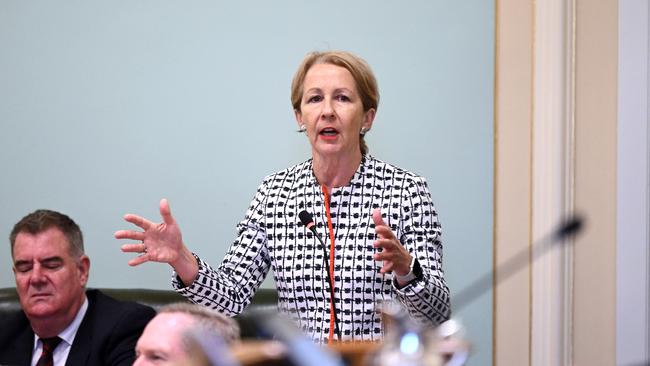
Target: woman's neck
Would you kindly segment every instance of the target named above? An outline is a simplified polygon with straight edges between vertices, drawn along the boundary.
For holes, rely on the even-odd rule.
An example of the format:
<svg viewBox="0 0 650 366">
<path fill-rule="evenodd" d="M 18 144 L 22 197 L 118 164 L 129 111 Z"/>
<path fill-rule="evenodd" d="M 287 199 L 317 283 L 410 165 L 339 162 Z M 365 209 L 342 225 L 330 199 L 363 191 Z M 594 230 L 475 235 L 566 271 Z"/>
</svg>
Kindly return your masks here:
<svg viewBox="0 0 650 366">
<path fill-rule="evenodd" d="M 333 188 L 345 186 L 349 183 L 357 170 L 362 158 L 360 151 L 353 154 L 345 154 L 334 156 L 324 156 L 313 153 L 313 171 L 319 183 L 326 186 L 330 190 Z"/>
</svg>

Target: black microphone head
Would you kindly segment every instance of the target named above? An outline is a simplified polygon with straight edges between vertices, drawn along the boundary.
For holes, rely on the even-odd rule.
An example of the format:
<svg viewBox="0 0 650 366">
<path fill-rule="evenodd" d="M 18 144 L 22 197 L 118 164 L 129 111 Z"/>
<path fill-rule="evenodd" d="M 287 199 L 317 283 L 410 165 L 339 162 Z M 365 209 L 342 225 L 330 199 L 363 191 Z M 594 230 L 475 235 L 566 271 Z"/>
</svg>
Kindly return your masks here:
<svg viewBox="0 0 650 366">
<path fill-rule="evenodd" d="M 313 216 L 309 213 L 307 211 L 303 210 L 304 211 L 299 212 L 299 218 L 303 225 L 304 225 L 309 228 L 310 224 L 313 224 Z"/>
<path fill-rule="evenodd" d="M 582 216 L 576 215 L 569 218 L 557 231 L 555 235 L 556 239 L 559 240 L 571 235 L 574 235 L 581 231 L 583 225 L 583 221 Z"/>
</svg>

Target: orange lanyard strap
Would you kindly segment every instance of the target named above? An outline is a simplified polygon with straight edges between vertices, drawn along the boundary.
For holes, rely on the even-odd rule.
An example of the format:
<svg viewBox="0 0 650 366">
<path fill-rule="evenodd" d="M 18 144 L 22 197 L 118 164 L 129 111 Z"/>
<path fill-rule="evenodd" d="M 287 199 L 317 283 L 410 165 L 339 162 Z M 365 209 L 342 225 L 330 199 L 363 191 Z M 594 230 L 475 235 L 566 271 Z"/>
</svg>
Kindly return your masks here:
<svg viewBox="0 0 650 366">
<path fill-rule="evenodd" d="M 325 205 L 330 241 L 329 259 L 330 263 L 329 267 L 330 275 L 330 288 L 331 292 L 330 301 L 330 327 L 329 331 L 328 340 L 330 343 L 333 340 L 334 330 L 336 326 L 335 316 L 334 299 L 334 258 L 335 240 L 330 212 L 330 202 L 328 193 L 326 188 L 323 184 L 321 186 L 324 196 Z"/>
</svg>

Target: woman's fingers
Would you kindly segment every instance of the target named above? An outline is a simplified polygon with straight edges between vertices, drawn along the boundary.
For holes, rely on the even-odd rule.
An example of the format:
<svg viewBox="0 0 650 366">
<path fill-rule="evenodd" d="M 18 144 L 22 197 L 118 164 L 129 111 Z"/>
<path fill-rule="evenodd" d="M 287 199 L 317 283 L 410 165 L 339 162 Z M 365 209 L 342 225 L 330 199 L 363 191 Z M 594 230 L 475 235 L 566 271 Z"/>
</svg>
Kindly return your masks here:
<svg viewBox="0 0 650 366">
<path fill-rule="evenodd" d="M 399 250 L 402 245 L 398 243 L 396 239 L 381 238 L 376 240 L 372 245 L 376 248 L 381 248 L 385 250 Z"/>
<path fill-rule="evenodd" d="M 146 231 L 156 224 L 144 218 L 137 215 L 131 214 L 126 214 L 124 217 L 125 221 L 129 222 L 141 228 Z"/>
<path fill-rule="evenodd" d="M 114 235 L 117 239 L 129 239 L 136 242 L 127 243 L 121 246 L 121 250 L 124 252 L 140 254 L 136 257 L 131 259 L 127 264 L 134 266 L 147 262 L 158 262 L 171 263 L 177 260 L 180 252 L 184 247 L 180 231 L 172 215 L 168 200 L 163 198 L 160 202 L 160 212 L 163 222 L 157 223 L 148 220 L 140 216 L 132 214 L 125 215 L 124 219 L 143 230 L 120 230 L 115 232 Z"/>
<path fill-rule="evenodd" d="M 408 269 L 410 264 L 410 255 L 406 249 L 395 239 L 384 239 L 380 238 L 373 243 L 374 248 L 381 248 L 381 250 L 373 255 L 373 259 L 377 261 L 383 261 L 381 270 L 380 268 L 380 273 L 389 273 L 397 270 L 400 273 L 408 273 Z"/>
<path fill-rule="evenodd" d="M 375 232 L 378 238 L 383 239 L 396 239 L 395 235 L 388 225 L 384 222 L 379 209 L 374 209 L 372 214 L 372 218 L 375 225 Z"/>
<path fill-rule="evenodd" d="M 170 207 L 169 203 L 167 199 L 162 199 L 160 202 L 160 211 L 161 217 L 162 217 L 165 224 L 169 225 L 173 225 L 175 221 L 172 216 Z"/>
<path fill-rule="evenodd" d="M 146 250 L 146 245 L 143 243 L 133 243 L 129 244 L 125 244 L 121 246 L 121 250 L 124 252 L 129 252 L 144 253 Z"/>
<path fill-rule="evenodd" d="M 385 250 L 376 253 L 373 255 L 373 259 L 379 261 L 394 261 L 402 259 L 403 255 L 401 252 L 390 250 Z"/>
<path fill-rule="evenodd" d="M 395 236 L 391 229 L 387 226 L 376 226 L 375 229 L 375 234 L 376 232 L 378 238 L 383 239 L 388 239 L 393 240 L 397 238 Z"/>
<path fill-rule="evenodd" d="M 389 273 L 393 271 L 393 263 L 391 262 L 384 262 L 384 264 L 380 270 L 380 273 Z"/>
<path fill-rule="evenodd" d="M 115 238 L 120 239 L 129 239 L 139 241 L 143 241 L 145 237 L 145 236 L 144 232 L 135 231 L 131 230 L 119 230 L 114 233 Z"/>
<path fill-rule="evenodd" d="M 376 227 L 379 226 L 386 226 L 381 216 L 381 213 L 379 209 L 374 209 L 372 213 L 372 218 L 374 223 Z"/>
<path fill-rule="evenodd" d="M 129 259 L 128 265 L 131 266 L 136 266 L 146 262 L 149 261 L 149 258 L 147 253 L 144 253 L 140 255 L 130 260 Z"/>
</svg>

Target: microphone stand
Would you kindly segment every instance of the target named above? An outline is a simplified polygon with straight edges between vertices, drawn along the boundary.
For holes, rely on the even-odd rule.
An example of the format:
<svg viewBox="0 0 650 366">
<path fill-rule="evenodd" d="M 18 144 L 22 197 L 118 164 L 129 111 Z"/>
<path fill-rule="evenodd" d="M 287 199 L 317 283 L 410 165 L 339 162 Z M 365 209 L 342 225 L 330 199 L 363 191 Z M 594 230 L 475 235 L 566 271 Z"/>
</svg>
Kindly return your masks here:
<svg viewBox="0 0 650 366">
<path fill-rule="evenodd" d="M 338 323 L 338 318 L 336 312 L 335 299 L 334 284 L 331 277 L 330 273 L 330 269 L 327 252 L 326 246 L 322 239 L 316 230 L 315 224 L 312 215 L 306 211 L 302 210 L 304 211 L 299 212 L 299 218 L 302 224 L 311 231 L 318 240 L 322 246 L 324 255 L 323 258 L 324 266 L 326 270 L 326 279 L 330 288 L 331 304 L 331 310 L 333 315 L 334 325 L 334 330 L 338 337 L 339 342 L 341 339 L 341 334 Z"/>
<path fill-rule="evenodd" d="M 326 271 L 326 279 L 328 283 L 330 290 L 332 309 L 334 321 L 334 329 L 339 341 L 341 340 L 341 334 L 338 323 L 338 317 L 336 313 L 335 299 L 334 284 L 331 277 L 330 273 L 330 269 L 327 252 L 326 246 L 319 234 L 317 233 L 315 225 L 311 225 L 309 228 L 318 240 L 322 246 L 324 255 L 323 260 Z"/>
<path fill-rule="evenodd" d="M 583 221 L 578 215 L 570 218 L 558 229 L 554 232 L 545 236 L 532 245 L 532 255 L 527 248 L 519 252 L 498 266 L 495 271 L 491 271 L 486 273 L 473 282 L 468 286 L 464 288 L 454 296 L 454 309 L 457 310 L 464 307 L 497 284 L 510 277 L 531 262 L 542 256 L 556 244 L 561 244 L 564 239 L 576 234 L 582 229 Z M 497 273 L 499 275 L 495 283 L 492 276 Z"/>
</svg>

